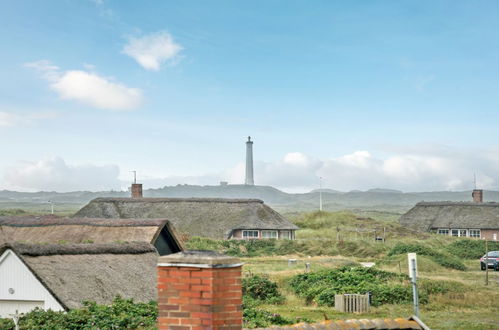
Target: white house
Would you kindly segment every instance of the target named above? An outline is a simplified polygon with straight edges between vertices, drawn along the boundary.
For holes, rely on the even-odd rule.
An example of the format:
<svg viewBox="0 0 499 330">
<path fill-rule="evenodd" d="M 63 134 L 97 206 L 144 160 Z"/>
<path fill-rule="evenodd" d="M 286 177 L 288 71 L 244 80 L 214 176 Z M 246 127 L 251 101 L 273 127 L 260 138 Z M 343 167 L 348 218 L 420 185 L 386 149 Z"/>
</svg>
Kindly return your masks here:
<svg viewBox="0 0 499 330">
<path fill-rule="evenodd" d="M 0 257 L 0 318 L 9 318 L 10 314 L 27 312 L 37 307 L 44 309 L 51 309 L 55 311 L 64 310 L 63 306 L 54 297 L 16 253 L 10 248 L 6 248 Z"/>
<path fill-rule="evenodd" d="M 25 313 L 37 307 L 59 311 L 82 307 L 82 301 L 94 301 L 101 304 L 108 304 L 118 295 L 127 299 L 131 298 L 139 302 L 148 302 L 156 299 L 156 266 L 158 254 L 154 246 L 144 242 L 96 244 L 33 244 L 11 243 L 0 245 L 0 318 L 7 318 L 16 312 Z"/>
</svg>

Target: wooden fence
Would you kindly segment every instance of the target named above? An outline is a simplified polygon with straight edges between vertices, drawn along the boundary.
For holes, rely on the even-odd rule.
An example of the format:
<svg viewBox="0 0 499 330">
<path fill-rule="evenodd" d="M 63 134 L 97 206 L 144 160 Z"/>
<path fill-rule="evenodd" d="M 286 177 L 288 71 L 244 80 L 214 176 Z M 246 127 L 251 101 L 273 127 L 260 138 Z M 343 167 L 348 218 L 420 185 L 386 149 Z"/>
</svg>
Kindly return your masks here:
<svg viewBox="0 0 499 330">
<path fill-rule="evenodd" d="M 370 308 L 369 299 L 369 294 L 340 294 L 335 296 L 335 309 L 341 312 L 352 313 L 368 313 Z"/>
</svg>

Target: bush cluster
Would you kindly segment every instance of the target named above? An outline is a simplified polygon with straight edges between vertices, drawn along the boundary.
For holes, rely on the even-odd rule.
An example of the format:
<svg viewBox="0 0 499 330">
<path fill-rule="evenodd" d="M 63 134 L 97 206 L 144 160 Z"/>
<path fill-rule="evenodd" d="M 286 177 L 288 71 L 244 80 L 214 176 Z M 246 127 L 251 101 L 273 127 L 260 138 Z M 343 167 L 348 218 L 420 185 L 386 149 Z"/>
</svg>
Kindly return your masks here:
<svg viewBox="0 0 499 330">
<path fill-rule="evenodd" d="M 446 251 L 451 254 L 461 258 L 470 259 L 477 259 L 481 257 L 485 254 L 485 242 L 481 240 L 473 239 L 461 239 L 451 243 L 446 247 Z M 488 247 L 489 251 L 495 251 L 499 250 L 499 242 L 488 242 Z"/>
<path fill-rule="evenodd" d="M 434 261 L 440 265 L 444 267 L 459 270 L 466 270 L 465 266 L 456 256 L 450 255 L 446 253 L 442 253 L 431 248 L 427 246 L 416 244 L 398 243 L 388 252 L 388 256 L 390 256 L 408 253 L 416 253 L 422 255 L 428 256 Z"/>
<path fill-rule="evenodd" d="M 270 280 L 267 277 L 258 275 L 253 275 L 243 278 L 242 283 L 242 292 L 244 297 L 263 302 L 267 303 L 276 304 L 283 303 L 285 299 L 278 290 L 278 286 L 277 283 Z"/>
<path fill-rule="evenodd" d="M 249 328 L 263 327 L 267 327 L 273 325 L 288 325 L 296 323 L 301 321 L 290 318 L 286 318 L 279 314 L 270 312 L 256 308 L 252 305 L 248 305 L 245 303 L 243 307 L 243 317 L 244 327 Z"/>
<path fill-rule="evenodd" d="M 303 246 L 299 242 L 292 240 L 277 240 L 273 239 L 259 240 L 216 240 L 198 237 L 191 237 L 187 243 L 187 249 L 216 250 L 232 256 L 245 257 L 265 256 L 276 255 L 286 255 L 299 252 L 303 250 Z"/>
<path fill-rule="evenodd" d="M 354 267 L 349 267 L 344 267 L 332 270 L 329 269 L 316 272 L 301 274 L 292 277 L 289 283 L 293 291 L 298 295 L 306 299 L 308 303 L 315 302 L 320 305 L 334 306 L 334 294 L 351 293 L 365 294 L 371 292 L 371 305 L 376 306 L 388 303 L 402 303 L 411 301 L 412 297 L 411 289 L 406 276 L 379 270 L 374 268 Z M 423 303 L 427 300 L 425 296 L 421 298 Z M 400 281 L 395 284 L 396 280 Z"/>
<path fill-rule="evenodd" d="M 135 303 L 130 299 L 123 299 L 117 296 L 111 305 L 99 305 L 94 302 L 83 302 L 83 309 L 74 309 L 67 312 L 57 312 L 50 310 L 46 311 L 38 308 L 28 313 L 20 318 L 19 325 L 21 329 L 38 329 L 42 330 L 57 329 L 120 329 L 124 328 L 131 329 L 156 329 L 157 305 L 155 302 L 145 303 Z M 5 321 L 4 324 L 0 323 L 2 329 L 14 329 L 14 325 L 12 321 Z"/>
</svg>

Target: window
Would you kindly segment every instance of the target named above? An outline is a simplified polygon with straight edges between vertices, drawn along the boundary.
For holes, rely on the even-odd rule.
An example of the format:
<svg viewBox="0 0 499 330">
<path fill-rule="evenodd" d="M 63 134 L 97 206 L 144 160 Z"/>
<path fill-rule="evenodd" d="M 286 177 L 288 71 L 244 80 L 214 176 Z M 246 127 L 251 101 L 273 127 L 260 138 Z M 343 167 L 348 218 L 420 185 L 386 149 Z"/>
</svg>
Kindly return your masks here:
<svg viewBox="0 0 499 330">
<path fill-rule="evenodd" d="M 452 229 L 451 231 L 451 235 L 455 237 L 467 237 L 467 230 L 465 229 Z"/>
<path fill-rule="evenodd" d="M 288 230 L 284 231 L 280 231 L 280 238 L 284 239 L 288 239 L 292 238 L 290 236 L 290 231 L 286 231 Z"/>
<path fill-rule="evenodd" d="M 438 234 L 445 235 L 449 235 L 449 229 L 438 229 Z"/>
<path fill-rule="evenodd" d="M 258 230 L 243 230 L 243 238 L 248 239 L 253 238 L 257 238 L 259 237 L 259 233 Z"/>
<path fill-rule="evenodd" d="M 262 238 L 272 238 L 277 239 L 278 237 L 278 232 L 274 230 L 266 230 L 262 231 Z"/>
<path fill-rule="evenodd" d="M 481 237 L 481 234 L 480 229 L 470 229 L 469 231 L 469 235 L 470 237 L 479 238 Z"/>
</svg>

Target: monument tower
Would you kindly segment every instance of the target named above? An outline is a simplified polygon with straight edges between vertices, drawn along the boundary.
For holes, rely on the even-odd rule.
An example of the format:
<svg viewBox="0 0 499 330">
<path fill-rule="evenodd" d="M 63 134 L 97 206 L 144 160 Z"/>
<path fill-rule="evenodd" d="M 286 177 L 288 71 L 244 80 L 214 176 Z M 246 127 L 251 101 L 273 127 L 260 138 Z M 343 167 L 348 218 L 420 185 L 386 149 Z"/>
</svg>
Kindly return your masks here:
<svg viewBox="0 0 499 330">
<path fill-rule="evenodd" d="M 246 175 L 245 184 L 248 185 L 254 185 L 253 168 L 253 150 L 252 152 L 253 141 L 251 141 L 251 137 L 249 136 L 248 135 L 248 140 L 246 143 Z"/>
</svg>

